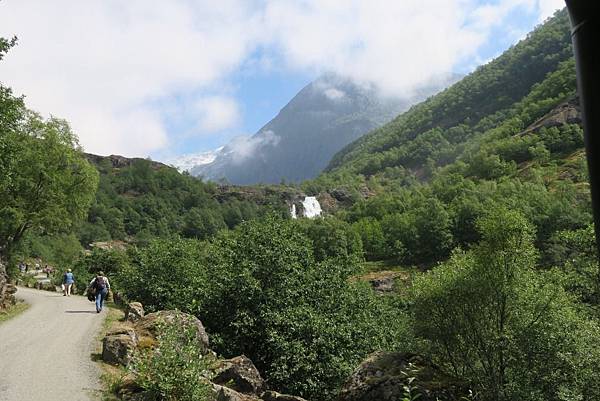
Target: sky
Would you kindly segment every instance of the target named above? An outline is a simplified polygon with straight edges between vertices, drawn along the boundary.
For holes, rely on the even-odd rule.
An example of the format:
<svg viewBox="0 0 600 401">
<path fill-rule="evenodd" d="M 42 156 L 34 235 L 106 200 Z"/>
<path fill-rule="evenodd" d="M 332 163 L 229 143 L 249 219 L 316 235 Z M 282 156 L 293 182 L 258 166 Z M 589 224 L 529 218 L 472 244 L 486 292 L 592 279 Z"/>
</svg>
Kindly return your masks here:
<svg viewBox="0 0 600 401">
<path fill-rule="evenodd" d="M 115 154 L 165 160 L 214 149 L 241 135 L 252 135 L 277 114 L 300 89 L 321 74 L 330 72 L 375 85 L 386 96 L 403 96 L 432 79 L 448 73 L 466 74 L 497 56 L 564 5 L 562 0 L 145 0 L 0 0 L 0 37 L 18 36 L 18 43 L 0 63 L 0 82 L 26 97 L 27 106 L 45 116 L 54 116 L 67 119 L 86 151 L 102 155 Z"/>
</svg>

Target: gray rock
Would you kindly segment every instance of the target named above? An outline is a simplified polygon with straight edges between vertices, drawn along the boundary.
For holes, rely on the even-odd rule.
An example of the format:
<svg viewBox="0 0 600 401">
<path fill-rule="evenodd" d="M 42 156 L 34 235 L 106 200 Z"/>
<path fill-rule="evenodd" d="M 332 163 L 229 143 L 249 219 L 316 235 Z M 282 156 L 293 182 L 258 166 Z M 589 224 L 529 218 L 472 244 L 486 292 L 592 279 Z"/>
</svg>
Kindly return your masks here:
<svg viewBox="0 0 600 401">
<path fill-rule="evenodd" d="M 221 361 L 221 366 L 217 369 L 213 382 L 220 385 L 224 385 L 241 393 L 259 396 L 265 390 L 265 382 L 256 367 L 250 359 L 243 355 L 230 359 Z"/>
<path fill-rule="evenodd" d="M 132 358 L 138 343 L 138 338 L 136 332 L 132 329 L 122 329 L 124 330 L 119 330 L 108 333 L 103 340 L 102 355 L 103 362 L 104 361 L 111 364 L 127 366 L 130 362 Z"/>
<path fill-rule="evenodd" d="M 389 276 L 385 277 L 377 278 L 370 280 L 370 282 L 374 290 L 381 293 L 392 292 L 394 289 L 394 277 L 392 276 Z"/>
<path fill-rule="evenodd" d="M 306 401 L 306 400 L 300 397 L 278 393 L 274 391 L 267 391 L 263 393 L 261 397 L 263 401 Z"/>
<path fill-rule="evenodd" d="M 194 316 L 178 311 L 168 310 L 166 311 L 160 311 L 146 315 L 138 320 L 134 325 L 136 332 L 141 336 L 148 336 L 156 338 L 161 325 L 166 324 L 174 324 L 191 327 L 196 331 L 196 337 L 199 345 L 204 353 L 210 353 L 209 342 L 209 338 L 201 321 Z"/>
<path fill-rule="evenodd" d="M 6 308 L 10 305 L 14 304 L 15 300 L 13 296 L 14 292 L 16 292 L 16 288 L 8 283 L 8 276 L 5 269 L 5 266 L 0 259 L 0 310 Z"/>
<path fill-rule="evenodd" d="M 521 133 L 518 135 L 524 135 L 536 132 L 542 128 L 548 128 L 560 126 L 564 124 L 582 124 L 580 107 L 578 98 L 574 98 L 557 106 L 536 121 L 528 127 Z"/>
<path fill-rule="evenodd" d="M 253 396 L 248 395 L 240 393 L 234 390 L 227 387 L 212 383 L 214 393 L 214 397 L 215 401 L 261 401 L 260 399 Z"/>
<path fill-rule="evenodd" d="M 140 318 L 144 317 L 145 314 L 143 306 L 140 302 L 132 302 L 127 305 L 125 313 L 125 320 L 132 322 L 137 322 Z"/>
<path fill-rule="evenodd" d="M 56 286 L 51 282 L 47 280 L 43 280 L 45 281 L 40 281 L 35 284 L 35 288 L 39 290 L 49 291 L 52 292 L 56 292 L 57 290 Z"/>
<path fill-rule="evenodd" d="M 337 401 L 396 401 L 401 400 L 404 394 L 404 386 L 408 384 L 409 378 L 414 378 L 411 384 L 414 388 L 415 394 L 420 394 L 419 401 L 451 401 L 460 399 L 468 394 L 468 390 L 466 384 L 444 373 L 436 366 L 421 356 L 413 354 L 376 352 L 363 361 L 342 387 Z"/>
</svg>

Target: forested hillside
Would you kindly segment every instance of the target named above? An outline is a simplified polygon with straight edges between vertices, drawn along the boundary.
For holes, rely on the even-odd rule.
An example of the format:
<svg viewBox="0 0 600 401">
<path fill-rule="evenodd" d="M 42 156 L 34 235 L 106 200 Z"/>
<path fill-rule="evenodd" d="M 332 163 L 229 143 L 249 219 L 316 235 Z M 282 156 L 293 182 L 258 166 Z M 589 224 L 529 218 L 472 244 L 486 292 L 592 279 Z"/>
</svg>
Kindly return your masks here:
<svg viewBox="0 0 600 401">
<path fill-rule="evenodd" d="M 562 11 L 500 57 L 477 70 L 447 90 L 416 106 L 387 125 L 360 139 L 335 157 L 327 172 L 314 181 L 304 183 L 305 189 L 317 192 L 332 189 L 375 194 L 338 213 L 338 217 L 352 224 L 360 234 L 369 259 L 393 259 L 403 263 L 427 265 L 446 258 L 456 246 L 466 246 L 479 240 L 473 223 L 492 206 L 499 204 L 522 212 L 537 228 L 536 243 L 548 262 L 553 235 L 560 230 L 582 228 L 592 221 L 582 148 L 583 139 L 576 95 L 575 71 L 566 12 Z"/>
<path fill-rule="evenodd" d="M 289 208 L 286 202 L 291 196 L 293 189 L 282 187 L 257 187 L 250 191 L 251 196 L 244 196 L 243 192 L 231 187 L 222 187 L 212 183 L 207 183 L 162 164 L 142 159 L 128 159 L 116 157 L 100 157 L 88 155 L 100 173 L 100 180 L 96 198 L 89 211 L 87 221 L 83 223 L 79 229 L 78 235 L 84 246 L 94 241 L 120 240 L 145 241 L 154 237 L 167 237 L 177 235 L 185 237 L 203 239 L 211 236 L 221 229 L 232 228 L 241 222 L 263 216 L 269 212 L 275 212 L 280 215 L 289 215 Z"/>
<path fill-rule="evenodd" d="M 471 142 L 483 133 L 513 118 L 516 129 L 523 128 L 574 92 L 574 75 L 566 72 L 542 89 L 533 90 L 535 85 L 545 80 L 548 74 L 560 68 L 569 69 L 563 62 L 572 63 L 572 54 L 567 13 L 563 11 L 531 33 L 522 41 L 488 64 L 480 67 L 474 72 L 443 92 L 414 107 L 388 124 L 351 144 L 335 156 L 328 167 L 328 171 L 339 174 L 346 172 L 368 175 L 383 173 L 386 169 L 402 166 L 409 169 L 418 169 L 426 164 L 445 165 L 463 153 L 465 144 Z"/>
</svg>

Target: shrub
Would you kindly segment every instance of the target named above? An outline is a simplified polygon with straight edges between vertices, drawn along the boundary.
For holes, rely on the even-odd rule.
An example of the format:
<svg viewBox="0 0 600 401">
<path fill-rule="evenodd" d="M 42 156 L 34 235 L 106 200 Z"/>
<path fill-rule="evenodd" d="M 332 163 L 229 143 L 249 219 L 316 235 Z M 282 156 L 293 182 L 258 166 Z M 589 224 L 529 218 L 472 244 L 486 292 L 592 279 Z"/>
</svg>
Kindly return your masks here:
<svg viewBox="0 0 600 401">
<path fill-rule="evenodd" d="M 456 375 L 469 380 L 486 400 L 533 400 L 596 399 L 600 396 L 594 379 L 599 374 L 597 366 L 600 355 L 593 344 L 599 340 L 596 322 L 586 322 L 586 317 L 563 290 L 554 276 L 533 271 L 536 253 L 533 243 L 534 233 L 528 222 L 518 213 L 501 209 L 491 210 L 488 216 L 479 220 L 478 227 L 483 240 L 469 252 L 456 251 L 448 262 L 416 281 L 413 301 L 414 325 L 416 334 L 425 340 L 435 360 Z"/>
<path fill-rule="evenodd" d="M 189 239 L 170 239 L 168 240 L 152 240 L 146 248 L 133 251 L 131 257 L 131 264 L 120 270 L 115 279 L 127 298 L 141 302 L 149 312 L 166 309 L 177 309 L 194 314 L 198 313 L 200 304 L 206 297 L 206 292 L 209 286 L 204 254 L 205 243 Z"/>
<path fill-rule="evenodd" d="M 272 386 L 281 391 L 299 395 L 315 401 L 332 399 L 340 385 L 365 356 L 378 349 L 393 349 L 401 342 L 408 342 L 406 323 L 401 310 L 393 298 L 376 296 L 368 284 L 352 282 L 350 278 L 360 267 L 353 247 L 342 241 L 319 261 L 314 257 L 312 241 L 302 233 L 301 227 L 297 222 L 272 216 L 263 219 L 242 223 L 236 230 L 221 233 L 209 243 L 192 240 L 154 240 L 148 248 L 139 250 L 131 266 L 120 280 L 128 297 L 141 301 L 150 310 L 176 308 L 197 315 L 210 333 L 212 347 L 227 358 L 243 354 L 250 357 Z M 324 231 L 337 230 L 335 224 Z M 347 238 L 341 231 L 340 239 Z"/>
<path fill-rule="evenodd" d="M 212 360 L 203 354 L 197 343 L 196 334 L 193 328 L 168 324 L 164 324 L 159 331 L 157 348 L 144 348 L 136 354 L 129 369 L 137 376 L 136 381 L 144 391 L 144 400 L 151 401 L 194 401 L 211 400 L 211 389 L 208 379 Z"/>
</svg>

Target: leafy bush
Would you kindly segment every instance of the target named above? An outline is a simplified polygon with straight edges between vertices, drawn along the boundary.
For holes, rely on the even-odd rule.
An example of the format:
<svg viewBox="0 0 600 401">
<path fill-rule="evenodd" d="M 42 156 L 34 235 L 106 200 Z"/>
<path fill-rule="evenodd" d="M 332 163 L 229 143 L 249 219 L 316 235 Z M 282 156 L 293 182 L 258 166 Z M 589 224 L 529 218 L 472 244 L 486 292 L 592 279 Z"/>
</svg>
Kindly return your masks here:
<svg viewBox="0 0 600 401">
<path fill-rule="evenodd" d="M 137 377 L 136 381 L 144 391 L 144 400 L 151 401 L 195 401 L 212 400 L 211 393 L 211 387 L 208 381 L 210 374 L 210 368 L 213 362 L 208 356 L 203 355 L 197 341 L 196 334 L 193 328 L 171 324 L 164 324 L 159 331 L 157 347 L 140 350 L 135 356 L 129 368 Z"/>
<path fill-rule="evenodd" d="M 392 349 L 409 340 L 406 323 L 397 300 L 375 295 L 368 284 L 352 282 L 349 277 L 359 270 L 358 258 L 344 246 L 329 249 L 330 255 L 322 254 L 323 260 L 317 261 L 314 255 L 312 241 L 305 235 L 297 222 L 271 216 L 263 220 L 242 223 L 235 231 L 221 233 L 211 243 L 192 240 L 155 240 L 148 248 L 139 250 L 132 263 L 120 279 L 127 296 L 143 302 L 149 309 L 176 308 L 198 315 L 211 335 L 211 342 L 216 351 L 228 357 L 244 354 L 251 358 L 273 387 L 281 391 L 300 395 L 315 401 L 332 399 L 341 383 L 366 355 L 378 349 Z"/>
<path fill-rule="evenodd" d="M 329 258 L 321 262 L 315 262 L 310 240 L 300 233 L 296 223 L 272 218 L 243 224 L 235 233 L 222 236 L 213 244 L 210 263 L 214 286 L 212 299 L 204 308 L 202 318 L 213 334 L 213 344 L 226 355 L 247 354 L 276 388 L 314 400 L 330 400 L 346 377 L 367 354 L 377 349 L 393 348 L 404 335 L 405 326 L 398 309 L 388 301 L 375 295 L 366 283 L 349 283 L 349 276 L 358 270 L 352 259 Z"/>
<path fill-rule="evenodd" d="M 204 253 L 205 243 L 194 240 L 185 239 L 155 240 L 150 241 L 148 247 L 131 251 L 131 264 L 125 266 L 117 275 L 116 279 L 120 288 L 129 299 L 142 302 L 146 309 L 153 311 L 168 309 L 177 309 L 194 314 L 198 314 L 200 306 L 206 298 L 209 287 L 208 274 Z"/>
<path fill-rule="evenodd" d="M 599 372 L 597 366 L 600 355 L 593 344 L 600 340 L 597 323 L 589 321 L 563 290 L 554 276 L 533 271 L 536 253 L 533 243 L 533 231 L 529 223 L 518 213 L 497 208 L 477 222 L 483 241 L 469 252 L 456 251 L 448 262 L 418 280 L 415 285 L 413 302 L 414 326 L 417 335 L 426 340 L 433 358 L 457 376 L 469 379 L 485 400 L 532 400 L 597 399 L 600 395 L 594 383 Z"/>
<path fill-rule="evenodd" d="M 104 272 L 111 281 L 113 288 L 119 274 L 129 265 L 129 256 L 126 251 L 116 250 L 106 250 L 98 248 L 94 248 L 90 253 L 82 253 L 79 258 L 72 263 L 71 268 L 75 278 L 75 287 L 81 292 L 86 288 L 92 278 L 100 271 Z M 55 279 L 55 283 L 60 285 L 64 271 L 58 271 Z"/>
</svg>

